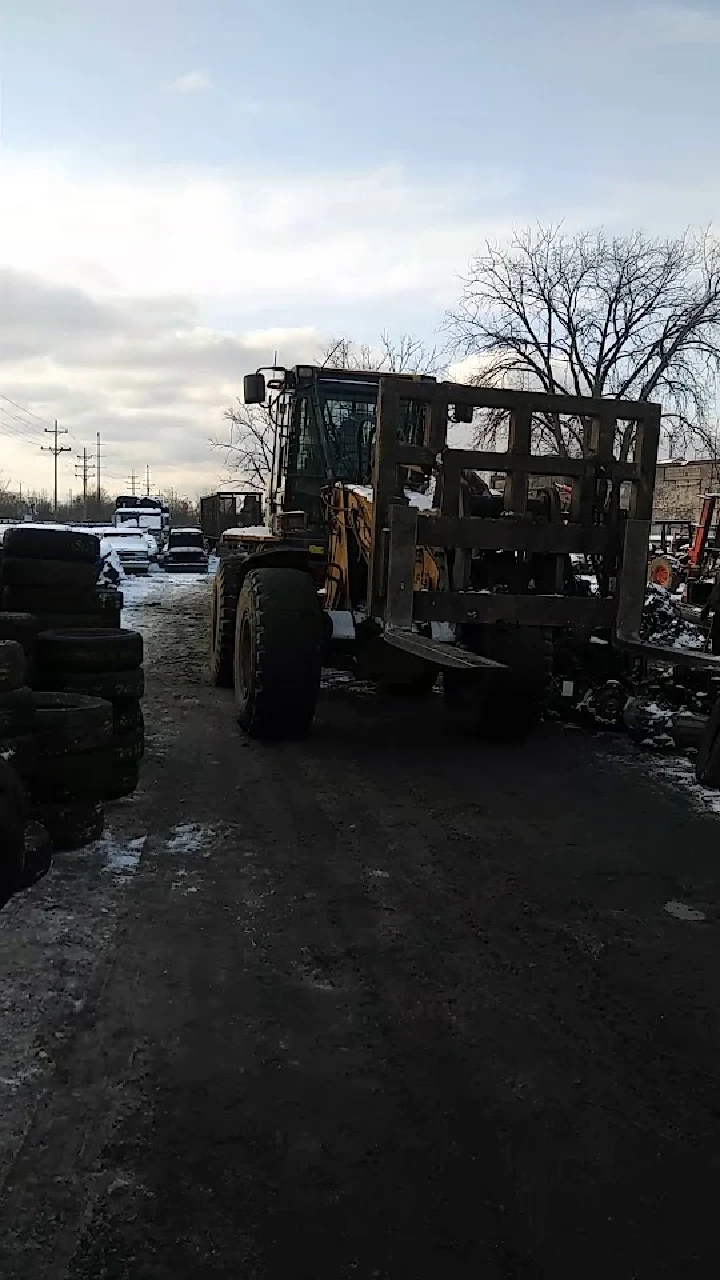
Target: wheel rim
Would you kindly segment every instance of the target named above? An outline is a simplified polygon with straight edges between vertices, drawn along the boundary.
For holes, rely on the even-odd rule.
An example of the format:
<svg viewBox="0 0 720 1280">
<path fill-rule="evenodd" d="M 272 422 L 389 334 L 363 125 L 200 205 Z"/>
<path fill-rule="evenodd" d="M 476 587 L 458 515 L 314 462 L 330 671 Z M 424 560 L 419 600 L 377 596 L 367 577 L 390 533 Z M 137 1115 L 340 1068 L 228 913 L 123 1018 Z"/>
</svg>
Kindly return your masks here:
<svg viewBox="0 0 720 1280">
<path fill-rule="evenodd" d="M 239 641 L 239 675 L 242 694 L 245 698 L 249 690 L 252 670 L 252 644 L 250 624 L 247 616 L 242 619 Z"/>
</svg>

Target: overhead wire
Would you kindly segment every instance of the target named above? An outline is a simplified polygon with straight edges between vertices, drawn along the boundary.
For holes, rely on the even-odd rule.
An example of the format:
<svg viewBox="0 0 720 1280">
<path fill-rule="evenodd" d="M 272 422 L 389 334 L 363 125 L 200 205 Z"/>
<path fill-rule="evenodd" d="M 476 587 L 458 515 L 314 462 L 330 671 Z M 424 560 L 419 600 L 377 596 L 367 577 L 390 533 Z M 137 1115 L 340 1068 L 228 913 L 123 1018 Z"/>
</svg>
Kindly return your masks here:
<svg viewBox="0 0 720 1280">
<path fill-rule="evenodd" d="M 36 413 L 0 391 L 0 416 L 0 434 L 4 434 L 22 443 L 28 443 L 36 447 L 45 439 L 45 435 L 54 428 L 54 420 Z M 128 485 L 127 475 L 119 475 L 103 468 L 102 477 L 121 485 Z M 84 444 L 71 428 L 65 428 L 67 435 L 79 449 L 94 449 L 94 446 Z M 108 453 L 115 456 L 116 462 L 122 467 L 122 460 L 117 454 L 117 450 L 103 448 L 103 454 L 106 458 Z M 19 412 L 14 413 L 5 405 L 10 405 Z M 36 421 L 43 426 L 35 426 Z"/>
</svg>

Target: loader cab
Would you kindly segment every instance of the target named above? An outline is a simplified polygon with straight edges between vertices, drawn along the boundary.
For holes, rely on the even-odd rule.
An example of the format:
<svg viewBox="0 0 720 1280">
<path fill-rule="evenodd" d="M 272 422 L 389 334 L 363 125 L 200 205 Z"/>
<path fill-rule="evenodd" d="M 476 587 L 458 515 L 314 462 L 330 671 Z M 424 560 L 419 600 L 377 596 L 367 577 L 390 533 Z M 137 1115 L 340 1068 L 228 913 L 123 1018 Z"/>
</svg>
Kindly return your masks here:
<svg viewBox="0 0 720 1280">
<path fill-rule="evenodd" d="M 264 403 L 268 391 L 275 393 L 269 404 L 275 429 L 269 504 L 271 524 L 276 525 L 281 512 L 304 513 L 309 530 L 325 528 L 327 521 L 325 490 L 336 480 L 365 485 L 371 482 L 378 391 L 381 374 L 377 372 L 327 369 L 310 366 L 297 366 L 292 369 L 272 369 L 273 376 L 266 385 L 262 372 L 247 376 L 244 383 L 245 403 Z M 403 439 L 410 443 L 422 443 L 424 428 L 424 408 L 418 401 L 401 402 Z M 423 381 L 436 381 L 423 376 Z"/>
</svg>

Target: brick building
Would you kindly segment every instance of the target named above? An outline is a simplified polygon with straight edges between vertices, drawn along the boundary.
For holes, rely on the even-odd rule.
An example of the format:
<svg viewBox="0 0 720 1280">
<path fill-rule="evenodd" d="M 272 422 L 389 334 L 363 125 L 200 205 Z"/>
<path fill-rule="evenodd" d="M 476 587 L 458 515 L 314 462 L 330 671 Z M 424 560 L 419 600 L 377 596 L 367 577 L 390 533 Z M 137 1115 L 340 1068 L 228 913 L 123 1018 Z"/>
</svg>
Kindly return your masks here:
<svg viewBox="0 0 720 1280">
<path fill-rule="evenodd" d="M 720 490 L 720 461 L 716 459 L 697 459 L 688 461 L 662 461 L 657 464 L 653 511 L 654 520 L 678 519 L 696 522 L 699 518 L 703 495 Z"/>
</svg>

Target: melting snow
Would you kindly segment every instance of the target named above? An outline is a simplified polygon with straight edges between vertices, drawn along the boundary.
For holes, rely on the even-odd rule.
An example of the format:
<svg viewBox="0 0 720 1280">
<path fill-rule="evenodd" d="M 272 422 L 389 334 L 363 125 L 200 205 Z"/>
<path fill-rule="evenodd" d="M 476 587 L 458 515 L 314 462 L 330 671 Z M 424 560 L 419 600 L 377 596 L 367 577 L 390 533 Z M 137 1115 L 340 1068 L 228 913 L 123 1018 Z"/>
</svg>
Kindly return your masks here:
<svg viewBox="0 0 720 1280">
<path fill-rule="evenodd" d="M 268 526 L 249 526 L 247 527 L 229 528 L 224 531 L 223 538 L 229 539 L 234 538 L 238 539 L 250 537 L 251 538 L 270 538 L 274 535 Z"/>
<path fill-rule="evenodd" d="M 642 763 L 653 775 L 672 784 L 674 788 L 682 788 L 695 803 L 697 808 L 720 815 L 720 791 L 707 788 L 697 781 L 693 764 L 686 756 L 659 757 L 645 757 Z"/>
<path fill-rule="evenodd" d="M 419 510 L 432 510 L 434 502 L 434 483 L 426 494 L 407 488 L 403 491 L 410 506 Z M 369 501 L 373 501 L 373 489 L 371 485 L 363 485 L 353 484 L 347 486 L 348 489 Z"/>
<path fill-rule="evenodd" d="M 188 823 L 173 826 L 170 838 L 166 841 L 166 848 L 173 853 L 196 853 L 200 851 L 213 834 L 211 827 L 195 823 Z"/>
<path fill-rule="evenodd" d="M 137 868 L 147 839 L 146 835 L 118 844 L 113 839 L 112 834 L 108 831 L 96 845 L 105 855 L 105 864 L 108 870 L 131 876 Z"/>
<path fill-rule="evenodd" d="M 704 912 L 690 907 L 676 900 L 671 900 L 666 903 L 664 908 L 667 913 L 680 920 L 689 921 L 703 921 L 707 918 Z"/>
</svg>

